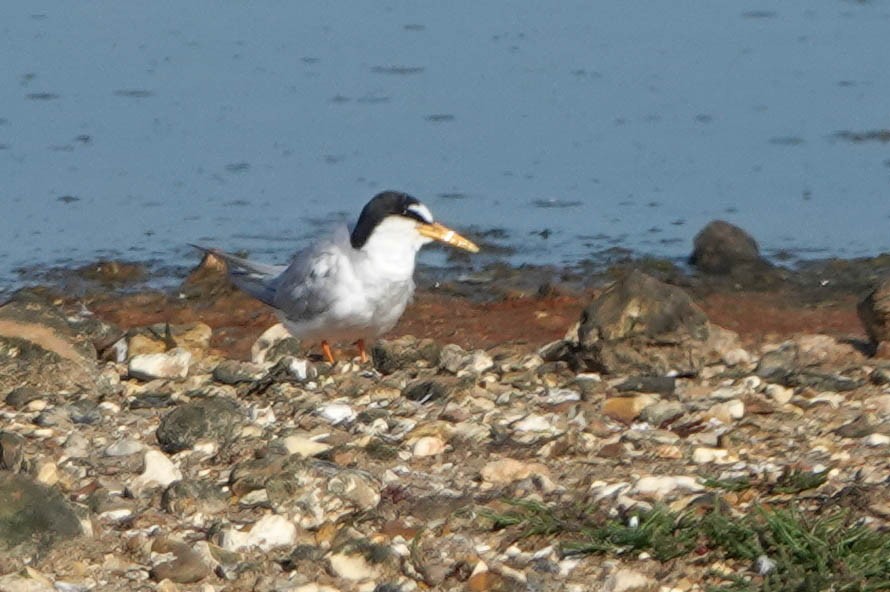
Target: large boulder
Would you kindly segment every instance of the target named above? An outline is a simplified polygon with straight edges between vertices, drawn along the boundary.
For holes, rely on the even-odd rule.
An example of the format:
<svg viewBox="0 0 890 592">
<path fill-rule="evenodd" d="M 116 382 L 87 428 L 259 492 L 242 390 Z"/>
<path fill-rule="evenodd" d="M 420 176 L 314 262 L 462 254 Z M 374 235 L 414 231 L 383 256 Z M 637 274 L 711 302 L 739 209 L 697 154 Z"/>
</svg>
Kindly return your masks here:
<svg viewBox="0 0 890 592">
<path fill-rule="evenodd" d="M 0 308 L 0 399 L 17 387 L 28 386 L 44 392 L 80 392 L 94 390 L 98 373 L 96 350 L 88 335 L 75 331 L 60 310 L 42 298 L 25 292 L 21 292 Z"/>
<path fill-rule="evenodd" d="M 742 229 L 728 222 L 720 220 L 716 220 L 709 223 L 694 237 L 693 252 L 690 257 L 690 263 L 703 272 L 713 274 L 729 274 L 740 266 L 763 262 L 755 239 Z"/>
<path fill-rule="evenodd" d="M 58 539 L 76 537 L 83 533 L 80 521 L 72 508 L 59 492 L 35 481 L 27 476 L 7 471 L 0 471 L 0 550 L 7 550 L 23 545 L 37 544 L 44 546 Z"/>
<path fill-rule="evenodd" d="M 868 336 L 874 345 L 879 345 L 883 343 L 890 343 L 890 279 L 881 282 L 857 305 L 857 312 Z"/>
<path fill-rule="evenodd" d="M 563 359 L 568 359 L 576 368 L 608 373 L 622 373 L 644 375 L 663 375 L 672 371 L 682 374 L 696 374 L 705 364 L 719 360 L 721 353 L 737 345 L 734 334 L 710 324 L 706 315 L 682 289 L 661 282 L 635 269 L 607 289 L 592 301 L 582 313 L 576 340 L 565 349 Z"/>
</svg>

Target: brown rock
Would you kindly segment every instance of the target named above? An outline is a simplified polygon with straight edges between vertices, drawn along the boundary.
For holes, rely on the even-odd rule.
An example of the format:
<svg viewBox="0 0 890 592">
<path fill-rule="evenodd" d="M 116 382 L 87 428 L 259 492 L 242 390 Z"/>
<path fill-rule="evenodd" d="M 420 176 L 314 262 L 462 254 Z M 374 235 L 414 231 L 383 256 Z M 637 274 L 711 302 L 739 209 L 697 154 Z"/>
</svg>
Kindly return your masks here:
<svg viewBox="0 0 890 592">
<path fill-rule="evenodd" d="M 615 397 L 607 399 L 603 404 L 602 409 L 602 413 L 606 416 L 626 424 L 632 423 L 646 407 L 658 401 L 658 398 L 651 395 L 642 394 L 631 397 Z"/>
<path fill-rule="evenodd" d="M 579 341 L 571 359 L 576 366 L 599 372 L 612 373 L 663 375 L 674 369 L 682 373 L 696 373 L 705 361 L 706 344 L 710 334 L 710 325 L 705 314 L 682 289 L 663 283 L 635 269 L 595 298 L 582 314 L 578 333 Z"/>
<path fill-rule="evenodd" d="M 863 300 L 857 305 L 857 312 L 868 336 L 874 344 L 890 341 L 890 280 L 884 280 Z"/>
</svg>

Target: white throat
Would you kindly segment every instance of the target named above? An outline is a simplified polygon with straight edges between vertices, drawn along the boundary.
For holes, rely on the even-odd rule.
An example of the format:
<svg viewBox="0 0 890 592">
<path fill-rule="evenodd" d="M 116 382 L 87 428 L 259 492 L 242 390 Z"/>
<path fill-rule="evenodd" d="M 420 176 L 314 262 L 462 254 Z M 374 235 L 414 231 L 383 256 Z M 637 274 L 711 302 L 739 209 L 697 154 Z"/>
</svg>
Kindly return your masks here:
<svg viewBox="0 0 890 592">
<path fill-rule="evenodd" d="M 384 219 L 377 225 L 360 251 L 371 263 L 371 272 L 376 274 L 378 278 L 394 281 L 402 281 L 412 278 L 414 270 L 416 255 L 420 248 L 431 240 L 420 235 L 416 230 L 417 222 L 411 219 L 399 216 L 391 216 Z"/>
</svg>

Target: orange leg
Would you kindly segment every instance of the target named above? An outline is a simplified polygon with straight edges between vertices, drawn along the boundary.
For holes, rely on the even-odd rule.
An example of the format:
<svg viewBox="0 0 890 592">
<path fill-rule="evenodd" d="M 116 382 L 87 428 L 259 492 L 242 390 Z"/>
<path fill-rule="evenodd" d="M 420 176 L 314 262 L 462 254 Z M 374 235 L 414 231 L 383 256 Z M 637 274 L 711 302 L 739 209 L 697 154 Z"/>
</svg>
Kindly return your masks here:
<svg viewBox="0 0 890 592">
<path fill-rule="evenodd" d="M 366 352 L 364 339 L 360 339 L 356 341 L 356 345 L 357 345 L 361 363 L 365 363 L 369 360 Z"/>
<path fill-rule="evenodd" d="M 328 342 L 323 340 L 321 344 L 324 356 L 327 361 L 332 364 L 335 364 L 335 359 L 332 351 Z"/>
</svg>

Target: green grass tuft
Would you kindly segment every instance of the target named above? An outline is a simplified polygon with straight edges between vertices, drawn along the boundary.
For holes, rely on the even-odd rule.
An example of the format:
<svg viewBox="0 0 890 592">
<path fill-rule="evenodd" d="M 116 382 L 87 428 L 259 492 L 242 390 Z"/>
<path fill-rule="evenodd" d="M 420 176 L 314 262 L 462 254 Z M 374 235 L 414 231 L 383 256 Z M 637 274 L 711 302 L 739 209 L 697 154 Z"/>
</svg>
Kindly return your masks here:
<svg viewBox="0 0 890 592">
<path fill-rule="evenodd" d="M 869 527 L 847 510 L 831 510 L 819 515 L 806 513 L 793 508 L 782 509 L 758 507 L 743 515 L 732 513 L 721 502 L 706 510 L 676 513 L 662 507 L 634 516 L 610 517 L 597 511 L 579 512 L 579 506 L 554 506 L 535 501 L 509 500 L 510 510 L 498 513 L 484 510 L 479 513 L 496 529 L 512 528 L 519 538 L 536 535 L 556 538 L 564 555 L 591 554 L 621 556 L 646 552 L 659 561 L 680 560 L 700 562 L 728 561 L 737 571 L 729 575 L 711 574 L 714 585 L 709 590 L 724 592 L 810 591 L 861 592 L 890 590 L 890 534 Z M 757 562 L 764 556 L 775 565 L 768 573 L 757 574 Z"/>
</svg>

